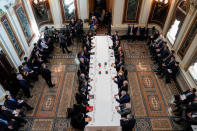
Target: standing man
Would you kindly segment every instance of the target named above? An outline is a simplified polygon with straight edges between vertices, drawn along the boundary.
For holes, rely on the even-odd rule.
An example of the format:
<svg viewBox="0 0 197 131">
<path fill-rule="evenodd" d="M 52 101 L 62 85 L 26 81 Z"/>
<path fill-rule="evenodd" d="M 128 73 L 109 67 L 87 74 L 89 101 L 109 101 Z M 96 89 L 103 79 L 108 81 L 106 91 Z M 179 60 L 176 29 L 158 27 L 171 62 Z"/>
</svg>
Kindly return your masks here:
<svg viewBox="0 0 197 131">
<path fill-rule="evenodd" d="M 70 53 L 72 52 L 70 51 L 69 51 L 67 47 L 67 43 L 66 38 L 65 39 L 63 33 L 59 33 L 58 37 L 59 36 L 60 49 L 61 47 L 64 54 L 65 53 L 65 49 L 64 51 L 65 48 L 67 52 Z"/>
<path fill-rule="evenodd" d="M 98 22 L 96 17 L 94 16 L 92 16 L 92 19 L 90 24 L 90 28 L 95 34 L 95 30 L 96 32 Z"/>
<path fill-rule="evenodd" d="M 23 91 L 25 96 L 28 98 L 32 97 L 30 94 L 30 90 L 29 87 L 30 89 L 30 84 L 28 83 L 26 79 L 25 80 L 21 74 L 18 74 L 17 77 L 17 79 Z"/>
<path fill-rule="evenodd" d="M 45 80 L 49 87 L 50 88 L 54 87 L 55 85 L 56 84 L 52 84 L 51 77 L 51 71 L 50 70 L 46 68 L 46 64 L 42 64 L 42 67 L 41 72 L 42 76 Z"/>
</svg>

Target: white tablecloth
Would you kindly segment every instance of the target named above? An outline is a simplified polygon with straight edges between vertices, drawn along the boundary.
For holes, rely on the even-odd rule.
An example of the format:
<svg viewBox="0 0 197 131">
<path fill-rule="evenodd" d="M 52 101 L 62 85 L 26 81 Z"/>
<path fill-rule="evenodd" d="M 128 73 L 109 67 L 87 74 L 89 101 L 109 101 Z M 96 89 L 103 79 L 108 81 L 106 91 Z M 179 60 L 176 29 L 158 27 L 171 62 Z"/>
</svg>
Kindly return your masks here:
<svg viewBox="0 0 197 131">
<path fill-rule="evenodd" d="M 86 131 L 91 130 L 94 128 L 92 127 L 96 127 L 99 129 L 98 127 L 113 127 L 113 131 L 115 127 L 120 128 L 120 120 L 121 116 L 117 112 L 115 108 L 115 106 L 119 105 L 114 98 L 114 95 L 118 93 L 118 87 L 116 83 L 112 80 L 113 77 L 117 75 L 117 73 L 114 67 L 110 67 L 112 63 L 115 63 L 114 52 L 112 49 L 109 49 L 109 46 L 112 46 L 112 41 L 109 36 L 95 36 L 95 38 L 91 41 L 95 43 L 94 46 L 96 47 L 90 51 L 95 53 L 96 54 L 90 56 L 90 68 L 89 75 L 91 79 L 93 79 L 94 80 L 89 83 L 93 87 L 89 93 L 94 95 L 94 99 L 90 99 L 89 104 L 91 106 L 93 106 L 93 111 L 86 114 L 91 117 L 92 117 L 92 121 L 86 126 Z M 101 65 L 100 67 L 98 66 Z"/>
</svg>

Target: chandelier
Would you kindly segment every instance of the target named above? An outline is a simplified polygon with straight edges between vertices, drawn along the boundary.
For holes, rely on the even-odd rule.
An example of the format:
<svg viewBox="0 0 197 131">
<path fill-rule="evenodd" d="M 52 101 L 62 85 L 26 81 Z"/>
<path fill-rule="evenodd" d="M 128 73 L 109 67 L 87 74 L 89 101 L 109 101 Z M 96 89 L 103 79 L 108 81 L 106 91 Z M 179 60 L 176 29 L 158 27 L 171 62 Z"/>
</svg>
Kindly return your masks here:
<svg viewBox="0 0 197 131">
<path fill-rule="evenodd" d="M 167 0 L 154 0 L 158 3 L 163 4 L 168 4 L 169 1 Z"/>
<path fill-rule="evenodd" d="M 33 3 L 37 5 L 44 3 L 46 0 L 33 0 Z"/>
</svg>

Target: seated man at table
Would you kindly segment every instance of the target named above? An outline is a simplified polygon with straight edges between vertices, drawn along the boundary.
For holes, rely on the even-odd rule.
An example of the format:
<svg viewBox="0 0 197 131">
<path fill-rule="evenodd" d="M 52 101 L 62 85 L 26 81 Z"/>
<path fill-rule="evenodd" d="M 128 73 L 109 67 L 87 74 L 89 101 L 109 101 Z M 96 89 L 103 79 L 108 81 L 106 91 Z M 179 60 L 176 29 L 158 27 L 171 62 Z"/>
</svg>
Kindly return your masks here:
<svg viewBox="0 0 197 131">
<path fill-rule="evenodd" d="M 111 38 L 113 42 L 114 43 L 116 39 L 116 36 L 118 36 L 118 31 L 115 31 Z"/>
<path fill-rule="evenodd" d="M 90 79 L 83 73 L 81 73 L 78 79 L 79 81 L 79 86 L 81 87 L 82 86 L 84 81 L 88 81 Z"/>
<path fill-rule="evenodd" d="M 90 59 L 90 55 L 94 53 L 90 53 L 92 52 L 88 50 L 86 46 L 84 46 L 83 49 L 84 54 L 87 59 Z"/>
<path fill-rule="evenodd" d="M 117 74 L 119 75 L 114 78 L 111 80 L 115 80 L 113 81 L 118 84 L 118 88 L 121 88 L 122 84 L 123 86 L 123 81 L 126 80 L 126 79 L 122 72 L 120 72 Z M 117 78 L 117 80 L 114 79 Z"/>
<path fill-rule="evenodd" d="M 136 121 L 133 115 L 131 118 L 130 115 L 127 115 L 127 117 L 122 117 L 120 121 L 120 123 L 122 127 L 122 131 L 132 131 L 133 127 L 134 128 Z"/>
<path fill-rule="evenodd" d="M 85 62 L 83 58 L 80 58 L 80 70 L 82 74 L 83 72 L 86 76 L 88 74 L 89 70 L 89 65 L 86 63 Z"/>
<path fill-rule="evenodd" d="M 87 124 L 92 120 L 92 118 L 88 116 L 83 113 L 75 113 L 75 114 L 71 116 L 71 124 L 73 128 L 80 129 L 84 129 Z"/>
<path fill-rule="evenodd" d="M 114 97 L 118 103 L 123 104 L 130 102 L 130 96 L 129 95 L 126 91 L 122 91 L 121 93 L 121 97 L 119 97 L 119 99 L 115 97 L 118 95 L 114 95 Z"/>
<path fill-rule="evenodd" d="M 78 54 L 78 59 L 83 58 L 86 64 L 89 64 L 89 59 L 85 56 L 84 51 L 80 51 L 82 52 Z"/>
<path fill-rule="evenodd" d="M 121 95 L 121 92 L 124 91 L 128 92 L 128 82 L 129 81 L 125 80 L 123 81 L 123 85 L 122 85 L 120 89 L 119 87 L 119 95 Z"/>
<path fill-rule="evenodd" d="M 116 62 L 114 68 L 116 68 L 116 71 L 119 72 L 120 71 L 120 67 L 124 65 L 124 59 L 122 58 L 120 58 L 119 61 Z"/>
<path fill-rule="evenodd" d="M 78 104 L 80 104 L 87 105 L 89 100 L 87 96 L 89 95 L 85 92 L 87 92 L 85 88 L 81 88 L 81 89 L 80 93 L 76 93 L 76 100 Z"/>
<path fill-rule="evenodd" d="M 116 44 L 112 44 L 114 45 L 109 47 L 109 48 L 114 50 L 114 52 L 117 52 L 119 47 L 120 47 L 120 44 L 118 40 L 114 43 Z"/>
<path fill-rule="evenodd" d="M 120 105 L 115 107 L 118 113 L 121 113 L 119 114 L 123 117 L 127 117 L 126 116 L 131 113 L 131 104 L 130 103 L 126 103 L 124 104 L 120 104 Z"/>
<path fill-rule="evenodd" d="M 114 52 L 115 59 L 121 58 L 120 57 L 120 52 L 123 52 L 122 47 L 120 46 L 117 51 L 118 52 Z"/>
</svg>

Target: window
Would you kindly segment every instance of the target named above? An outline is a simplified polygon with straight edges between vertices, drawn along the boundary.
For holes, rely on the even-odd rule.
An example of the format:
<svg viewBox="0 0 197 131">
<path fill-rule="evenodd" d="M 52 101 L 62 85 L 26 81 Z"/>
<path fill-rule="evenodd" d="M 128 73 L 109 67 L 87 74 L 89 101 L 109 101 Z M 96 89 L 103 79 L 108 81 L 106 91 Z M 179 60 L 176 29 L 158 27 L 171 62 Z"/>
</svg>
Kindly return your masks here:
<svg viewBox="0 0 197 131">
<path fill-rule="evenodd" d="M 183 1 L 181 1 L 177 4 L 176 11 L 175 9 L 174 15 L 171 21 L 171 25 L 168 31 L 167 36 L 168 39 L 172 45 L 174 44 L 181 29 L 181 27 L 185 19 L 187 12 L 187 2 L 182 0 Z"/>
<path fill-rule="evenodd" d="M 180 21 L 176 19 L 170 29 L 168 33 L 167 32 L 167 37 L 172 44 L 174 44 L 177 34 L 177 33 L 179 29 Z"/>
</svg>

